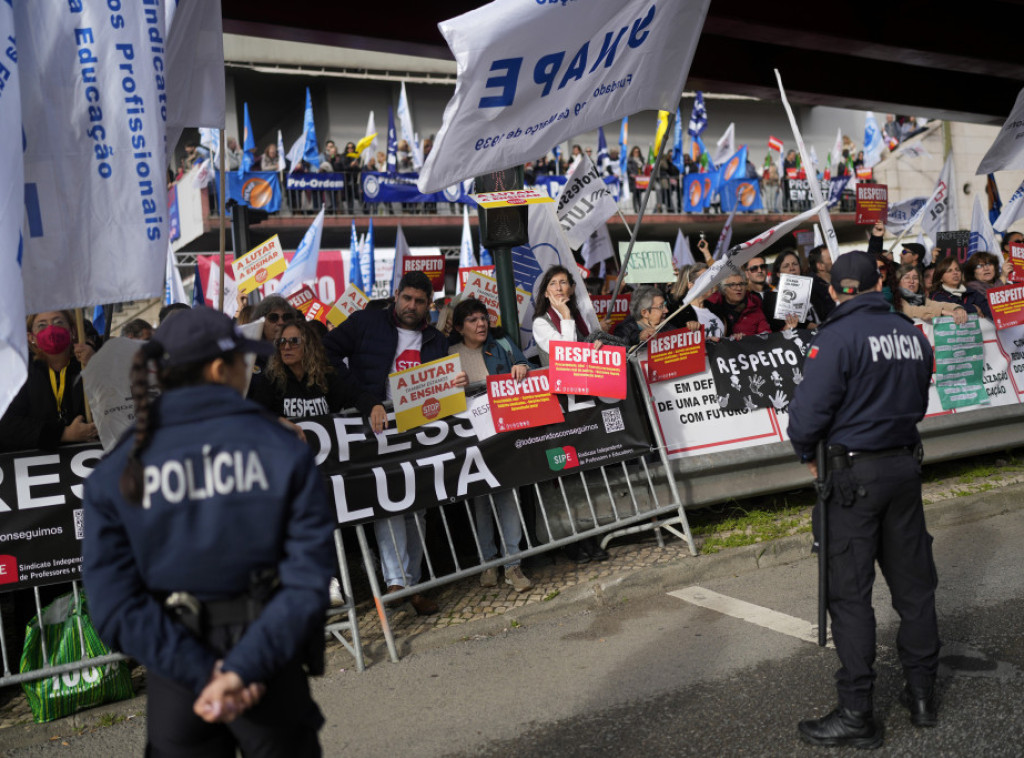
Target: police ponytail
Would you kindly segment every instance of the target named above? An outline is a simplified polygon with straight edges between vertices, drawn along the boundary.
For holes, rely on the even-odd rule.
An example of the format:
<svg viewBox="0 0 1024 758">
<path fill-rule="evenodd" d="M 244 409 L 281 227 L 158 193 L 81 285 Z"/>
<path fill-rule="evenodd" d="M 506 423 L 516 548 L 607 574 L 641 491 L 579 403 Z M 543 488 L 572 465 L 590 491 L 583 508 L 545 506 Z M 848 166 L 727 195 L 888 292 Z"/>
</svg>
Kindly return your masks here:
<svg viewBox="0 0 1024 758">
<path fill-rule="evenodd" d="M 132 448 L 129 453 L 128 459 L 119 481 L 119 488 L 122 495 L 128 502 L 137 505 L 141 503 L 143 488 L 143 468 L 140 458 L 141 453 L 149 446 L 153 431 L 157 424 L 156 412 L 151 403 L 150 370 L 150 363 L 159 359 L 164 354 L 163 346 L 155 340 L 150 340 L 135 354 L 129 373 L 130 389 L 135 408 L 135 425 Z"/>
</svg>

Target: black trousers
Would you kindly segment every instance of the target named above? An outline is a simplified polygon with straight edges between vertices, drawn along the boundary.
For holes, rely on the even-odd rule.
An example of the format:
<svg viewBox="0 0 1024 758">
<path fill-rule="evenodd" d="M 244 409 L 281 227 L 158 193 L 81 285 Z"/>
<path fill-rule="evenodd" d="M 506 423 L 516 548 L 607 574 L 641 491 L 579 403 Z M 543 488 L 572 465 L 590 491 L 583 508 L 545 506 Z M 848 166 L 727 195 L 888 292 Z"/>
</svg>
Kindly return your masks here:
<svg viewBox="0 0 1024 758">
<path fill-rule="evenodd" d="M 829 503 L 829 610 L 834 640 L 841 666 L 835 675 L 840 706 L 855 710 L 871 710 L 875 672 L 876 622 L 871 602 L 876 560 L 890 589 L 893 606 L 900 618 L 897 647 L 907 682 L 913 686 L 929 686 L 935 679 L 940 645 L 935 607 L 937 576 L 932 553 L 932 538 L 926 530 L 922 504 L 919 465 L 912 455 L 855 460 L 849 469 L 831 471 L 833 490 Z"/>
<path fill-rule="evenodd" d="M 146 754 L 148 758 L 234 758 L 238 748 L 246 758 L 318 758 L 322 755 L 317 734 L 325 719 L 311 696 L 305 671 L 299 663 L 288 666 L 269 683 L 261 701 L 230 724 L 209 724 L 195 715 L 192 709 L 196 697 L 190 690 L 171 680 L 149 673 L 147 679 L 148 704 L 147 709 L 147 724 L 148 730 Z"/>
</svg>

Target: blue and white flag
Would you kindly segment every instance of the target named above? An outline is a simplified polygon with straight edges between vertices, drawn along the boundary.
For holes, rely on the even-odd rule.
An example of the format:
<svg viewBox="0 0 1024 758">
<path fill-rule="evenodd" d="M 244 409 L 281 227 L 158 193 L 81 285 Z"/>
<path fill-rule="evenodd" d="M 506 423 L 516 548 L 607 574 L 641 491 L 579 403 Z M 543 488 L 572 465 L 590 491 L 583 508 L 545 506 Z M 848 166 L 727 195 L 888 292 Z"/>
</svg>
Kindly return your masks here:
<svg viewBox="0 0 1024 758">
<path fill-rule="evenodd" d="M 864 156 L 864 166 L 868 168 L 872 167 L 880 162 L 883 145 L 883 139 L 881 131 L 876 118 L 873 112 L 869 111 L 865 115 L 865 127 L 863 148 Z"/>
<path fill-rule="evenodd" d="M 201 279 L 201 276 L 198 262 L 194 264 L 193 288 L 192 295 L 192 308 L 206 305 Z"/>
<path fill-rule="evenodd" d="M 632 113 L 648 110 L 673 110 L 678 105 L 710 0 L 589 0 L 585 3 L 525 3 L 520 0 L 496 0 L 438 25 L 457 63 L 458 79 L 434 145 L 417 180 L 421 191 L 437 191 L 463 179 L 531 161 L 551 146 Z"/>
<path fill-rule="evenodd" d="M 1003 262 L 1003 258 L 1000 246 L 996 244 L 995 237 L 987 213 L 982 207 L 980 197 L 976 194 L 973 210 L 968 247 L 968 256 L 980 251 L 986 251 L 996 256 L 999 260 L 999 267 L 996 273 L 998 278 L 1000 274 Z"/>
<path fill-rule="evenodd" d="M 597 160 L 596 164 L 599 175 L 606 175 L 610 172 L 608 170 L 613 164 L 610 155 L 603 127 L 598 127 L 598 141 Z"/>
<path fill-rule="evenodd" d="M 674 128 L 673 156 L 672 162 L 681 173 L 684 167 L 683 136 L 683 129 L 681 121 L 681 116 L 679 108 L 677 106 Z"/>
<path fill-rule="evenodd" d="M 295 253 L 281 277 L 276 293 L 286 297 L 301 288 L 304 283 L 315 281 L 324 223 L 325 209 L 323 205 L 320 211 L 304 235 L 297 248 Z"/>
<path fill-rule="evenodd" d="M 0 47 L 0 58 L 8 68 L 11 35 L 16 37 L 21 109 L 20 124 L 9 132 L 9 114 L 15 113 L 10 78 L 3 83 L 3 142 L 23 148 L 24 182 L 4 162 L 2 183 L 21 196 L 18 229 L 26 219 L 23 258 L 24 305 L 29 313 L 157 297 L 163 292 L 167 246 L 166 131 L 162 108 L 171 72 L 154 70 L 151 49 L 166 42 L 164 14 L 140 3 L 122 3 L 113 25 L 107 3 L 64 3 L 14 2 L 14 31 Z M 3 241 L 2 255 L 18 248 Z M 12 268 L 5 268 L 3 279 L 14 278 Z M 190 76 L 188 69 L 179 69 L 175 76 Z M 16 298 L 3 296 L 5 307 Z M 6 14 L 13 4 L 1 2 Z"/>
<path fill-rule="evenodd" d="M 992 224 L 995 231 L 1001 234 L 1005 234 L 1010 225 L 1024 214 L 1024 182 L 1022 182 L 1004 205 L 1000 214 L 996 220 Z"/>
<path fill-rule="evenodd" d="M 355 219 L 351 219 L 350 245 L 349 270 L 348 281 L 358 287 L 365 293 L 369 295 L 362 276 L 362 271 L 363 267 L 361 263 L 362 247 L 356 229 Z"/>
<path fill-rule="evenodd" d="M 620 149 L 619 154 L 619 176 L 623 178 L 627 177 L 628 173 L 628 117 L 623 117 L 620 127 L 619 144 Z M 624 185 L 626 193 L 628 191 L 628 185 Z"/>
<path fill-rule="evenodd" d="M 463 205 L 463 220 L 459 262 L 458 267 L 461 268 L 473 267 L 478 265 L 471 234 L 467 207 Z M 457 292 L 461 291 L 461 286 L 460 281 L 457 277 L 456 284 L 456 288 Z"/>
<path fill-rule="evenodd" d="M 177 266 L 174 251 L 169 243 L 167 249 L 165 275 L 164 305 L 178 303 L 188 304 L 190 301 L 185 292 L 181 276 Z"/>
<path fill-rule="evenodd" d="M 387 139 L 386 162 L 386 173 L 390 176 L 394 176 L 397 172 L 397 137 L 395 128 L 394 115 L 393 111 L 389 106 Z"/>
<path fill-rule="evenodd" d="M 487 248 L 481 246 L 479 250 L 479 261 L 481 266 L 493 266 L 494 264 L 493 258 L 490 252 Z"/>
<path fill-rule="evenodd" d="M 11 40 L 15 38 L 14 11 L 9 3 L 0 2 L 0 39 L 5 41 L 0 48 L 0 67 L 4 68 L 6 79 L 0 89 L 0 176 L 4 177 L 0 184 L 0 266 L 5 273 L 0 278 L 0 416 L 4 413 L 26 380 L 28 355 L 25 322 L 25 295 L 22 279 L 22 221 L 26 213 L 26 192 L 22 151 L 22 126 L 18 48 Z"/>
<path fill-rule="evenodd" d="M 243 106 L 244 117 L 242 157 L 237 173 L 240 179 L 246 173 L 252 171 L 256 160 L 256 148 L 247 101 Z"/>
<path fill-rule="evenodd" d="M 278 161 L 277 172 L 283 172 L 286 170 L 286 153 L 285 155 L 282 131 L 278 129 L 277 145 Z"/>
<path fill-rule="evenodd" d="M 91 321 L 94 328 L 100 336 L 104 335 L 106 331 L 106 315 L 104 305 L 96 305 L 93 310 Z"/>
<path fill-rule="evenodd" d="M 291 164 L 291 172 L 295 171 L 300 165 L 300 161 L 304 161 L 316 170 L 319 166 L 319 152 L 317 148 L 317 141 L 310 90 L 307 86 L 303 120 L 303 131 L 299 138 L 294 142 L 289 151 L 287 157 Z"/>
<path fill-rule="evenodd" d="M 406 258 L 411 256 L 411 252 L 403 232 L 399 223 L 396 234 L 395 251 L 390 291 L 397 295 L 399 283 L 403 274 L 404 262 Z"/>
<path fill-rule="evenodd" d="M 363 240 L 360 256 L 361 278 L 368 288 L 363 291 L 370 297 L 374 297 L 373 291 L 376 280 L 375 271 L 375 250 L 373 217 L 371 216 L 369 220 L 369 229 Z"/>
<path fill-rule="evenodd" d="M 700 136 L 703 132 L 707 125 L 708 118 L 702 91 L 697 91 L 693 105 L 687 129 L 689 135 L 695 138 Z"/>
<path fill-rule="evenodd" d="M 220 135 L 218 129 L 199 127 L 200 141 L 200 145 L 209 150 L 213 167 L 219 168 L 220 142 Z"/>
<path fill-rule="evenodd" d="M 677 229 L 677 237 L 673 249 L 673 261 L 678 269 L 686 265 L 693 265 L 695 262 L 688 240 L 687 236 L 682 233 L 681 229 Z"/>
<path fill-rule="evenodd" d="M 402 139 L 406 141 L 412 154 L 413 166 L 416 171 L 420 170 L 424 161 L 422 148 L 414 130 L 412 118 L 404 81 L 402 81 L 397 113 Z"/>
<path fill-rule="evenodd" d="M 829 196 L 827 202 L 828 207 L 831 208 L 838 204 L 842 198 L 842 194 L 852 177 L 848 174 L 831 178 L 829 184 Z"/>
</svg>

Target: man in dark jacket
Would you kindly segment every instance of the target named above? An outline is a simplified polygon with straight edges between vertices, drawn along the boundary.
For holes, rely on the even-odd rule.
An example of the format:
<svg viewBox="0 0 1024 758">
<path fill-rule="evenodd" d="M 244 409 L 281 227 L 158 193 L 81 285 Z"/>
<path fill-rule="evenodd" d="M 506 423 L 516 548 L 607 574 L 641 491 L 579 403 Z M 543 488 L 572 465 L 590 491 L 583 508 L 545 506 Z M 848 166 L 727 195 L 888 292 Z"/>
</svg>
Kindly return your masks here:
<svg viewBox="0 0 1024 758">
<path fill-rule="evenodd" d="M 384 310 L 366 310 L 355 313 L 324 338 L 324 346 L 329 360 L 342 377 L 381 402 L 390 399 L 389 374 L 445 357 L 448 353 L 448 341 L 426 318 L 433 294 L 433 285 L 423 272 L 409 272 L 399 281 L 394 305 Z M 419 583 L 423 550 L 422 535 L 422 513 L 400 515 L 374 523 L 387 592 L 397 592 L 405 587 Z M 427 615 L 437 612 L 437 604 L 417 593 L 409 599 L 418 614 Z M 378 404 L 371 413 L 370 420 L 374 432 L 381 433 L 387 424 L 386 412 Z M 456 384 L 466 384 L 463 372 L 456 379 Z"/>
</svg>

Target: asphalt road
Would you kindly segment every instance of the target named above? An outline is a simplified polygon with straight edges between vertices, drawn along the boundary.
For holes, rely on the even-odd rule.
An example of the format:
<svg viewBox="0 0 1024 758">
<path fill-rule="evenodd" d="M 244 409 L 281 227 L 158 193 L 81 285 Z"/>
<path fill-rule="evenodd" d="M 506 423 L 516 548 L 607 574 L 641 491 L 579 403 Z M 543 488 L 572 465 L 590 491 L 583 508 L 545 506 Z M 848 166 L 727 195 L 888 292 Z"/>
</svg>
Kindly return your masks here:
<svg viewBox="0 0 1024 758">
<path fill-rule="evenodd" d="M 421 646 L 397 665 L 378 661 L 363 674 L 335 669 L 313 688 L 328 721 L 321 735 L 325 756 L 563 756 L 812 755 L 823 750 L 803 745 L 797 738 L 796 721 L 826 712 L 835 704 L 831 675 L 837 665 L 834 650 L 668 595 L 664 586 L 635 581 L 601 603 L 571 604 L 513 629 L 475 635 L 438 646 Z M 875 598 L 880 644 L 875 708 L 886 729 L 885 745 L 876 755 L 1017 756 L 1023 753 L 1024 725 L 1018 716 L 1024 697 L 1024 611 L 1020 548 L 1024 538 L 1024 509 L 963 523 L 948 517 L 932 528 L 940 577 L 938 604 L 943 648 L 939 687 L 940 725 L 930 730 L 914 729 L 896 698 L 903 683 L 894 647 L 896 617 L 880 576 Z M 815 618 L 816 564 L 807 559 L 750 572 L 700 580 L 699 588 L 800 619 L 807 630 Z M 78 756 L 140 755 L 144 744 L 144 717 L 81 734 L 10 749 L 6 755 L 31 756 L 64 752 Z M 0 748 L 25 740 L 3 731 Z"/>
</svg>

